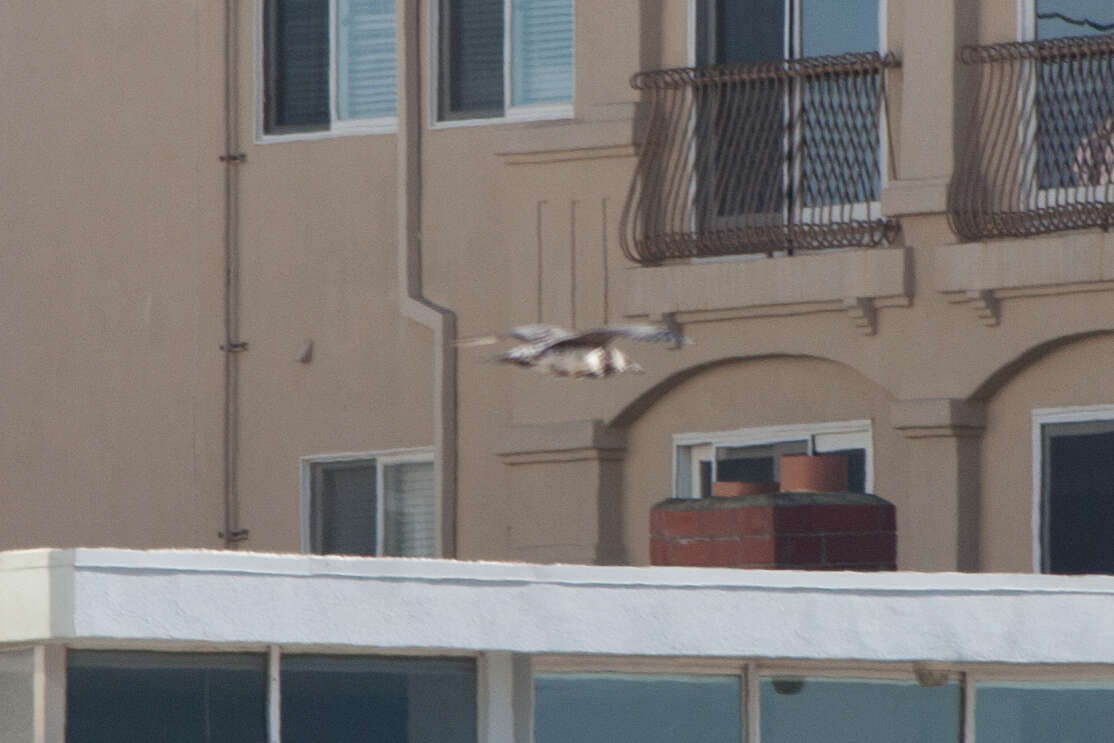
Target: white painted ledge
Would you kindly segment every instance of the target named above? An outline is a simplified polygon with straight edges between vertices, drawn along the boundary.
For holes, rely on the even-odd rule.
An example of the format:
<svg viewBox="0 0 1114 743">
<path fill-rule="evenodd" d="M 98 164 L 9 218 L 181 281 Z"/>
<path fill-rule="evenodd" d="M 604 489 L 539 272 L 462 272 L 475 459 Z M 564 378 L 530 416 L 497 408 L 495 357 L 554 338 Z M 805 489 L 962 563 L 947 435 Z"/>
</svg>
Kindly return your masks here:
<svg viewBox="0 0 1114 743">
<path fill-rule="evenodd" d="M 839 660 L 1114 664 L 1114 577 L 980 574 L 840 573 L 683 568 L 604 567 L 282 555 L 183 550 L 147 552 L 107 549 L 0 552 L 0 645 L 45 642 L 127 647 L 316 646 L 380 650 L 495 651 L 596 655 L 683 656 Z"/>
</svg>

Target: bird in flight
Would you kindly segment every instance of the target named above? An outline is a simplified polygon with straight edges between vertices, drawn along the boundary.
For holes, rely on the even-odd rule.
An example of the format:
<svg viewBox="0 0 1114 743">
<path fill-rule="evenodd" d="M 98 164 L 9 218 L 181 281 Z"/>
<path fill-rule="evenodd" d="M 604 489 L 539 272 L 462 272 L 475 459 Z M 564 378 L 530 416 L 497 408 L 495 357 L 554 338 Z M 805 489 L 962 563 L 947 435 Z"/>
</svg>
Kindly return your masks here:
<svg viewBox="0 0 1114 743">
<path fill-rule="evenodd" d="M 513 328 L 507 336 L 521 342 L 490 360 L 534 369 L 540 373 L 561 377 L 602 378 L 627 372 L 640 373 L 644 370 L 623 351 L 611 345 L 616 338 L 627 338 L 647 342 L 671 343 L 676 349 L 692 342 L 666 325 L 644 324 L 616 324 L 578 332 L 546 324 L 530 324 Z M 497 335 L 459 341 L 460 346 L 483 345 L 498 342 Z"/>
</svg>

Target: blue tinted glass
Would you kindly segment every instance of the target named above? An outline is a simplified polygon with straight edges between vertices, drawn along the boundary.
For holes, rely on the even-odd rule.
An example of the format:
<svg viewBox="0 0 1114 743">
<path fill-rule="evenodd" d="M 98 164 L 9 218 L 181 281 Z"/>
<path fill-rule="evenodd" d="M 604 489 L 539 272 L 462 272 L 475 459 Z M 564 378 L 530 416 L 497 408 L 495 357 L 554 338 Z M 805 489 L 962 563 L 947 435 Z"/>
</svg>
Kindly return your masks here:
<svg viewBox="0 0 1114 743">
<path fill-rule="evenodd" d="M 214 654 L 72 651 L 68 654 L 66 743 L 249 743 L 266 741 L 266 660 L 263 656 Z"/>
<path fill-rule="evenodd" d="M 802 741 L 823 741 L 827 743 L 891 743 L 895 741 L 916 741 L 920 743 L 955 743 L 959 738 L 961 707 L 960 687 L 955 683 L 937 687 L 922 687 L 914 682 L 810 679 L 787 681 L 764 679 L 761 684 L 761 732 L 763 743 L 798 743 Z"/>
<path fill-rule="evenodd" d="M 879 16 L 878 0 L 801 0 L 802 11 L 802 56 L 811 57 L 856 52 L 876 51 L 880 49 L 878 24 Z"/>
<path fill-rule="evenodd" d="M 476 743 L 476 678 L 474 661 L 469 659 L 405 658 L 376 658 L 348 656 L 283 655 L 281 671 L 281 726 L 283 743 L 365 743 L 370 740 L 379 743 Z"/>
<path fill-rule="evenodd" d="M 1111 740 L 1114 735 L 1114 682 L 1099 683 L 1025 684 L 978 683 L 976 687 L 976 732 L 979 743 L 1045 743 L 1050 740 L 1059 743 L 1088 743 Z"/>
<path fill-rule="evenodd" d="M 1043 39 L 1070 36 L 1094 35 L 1114 33 L 1114 4 L 1109 0 L 1036 0 L 1036 30 L 1038 39 Z"/>
<path fill-rule="evenodd" d="M 665 676 L 642 674 L 537 674 L 534 678 L 535 702 L 535 739 L 536 743 L 707 743 L 739 743 L 741 734 L 740 693 L 739 677 L 731 676 Z"/>
</svg>

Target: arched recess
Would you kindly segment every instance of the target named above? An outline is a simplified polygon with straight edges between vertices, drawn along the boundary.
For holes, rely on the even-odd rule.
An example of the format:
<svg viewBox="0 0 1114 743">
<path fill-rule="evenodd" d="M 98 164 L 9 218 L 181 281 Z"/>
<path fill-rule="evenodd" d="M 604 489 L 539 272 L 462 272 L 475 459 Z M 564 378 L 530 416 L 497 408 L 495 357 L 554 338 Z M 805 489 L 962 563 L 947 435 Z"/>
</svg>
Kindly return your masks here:
<svg viewBox="0 0 1114 743">
<path fill-rule="evenodd" d="M 1087 409 L 1114 405 L 1114 329 L 1084 332 L 1049 340 L 1024 351 L 985 379 L 971 396 L 985 402 L 987 426 L 983 436 L 981 469 L 982 511 L 980 529 L 980 569 L 999 572 L 1029 572 L 1034 571 L 1041 528 L 1040 496 L 1040 454 L 1034 440 L 1041 411 L 1089 416 Z"/>
<path fill-rule="evenodd" d="M 1114 335 L 1114 328 L 1094 330 L 1058 337 L 1044 341 L 1025 350 L 987 376 L 975 389 L 969 397 L 973 400 L 987 400 L 1008 383 L 1015 376 L 1040 359 L 1064 347 L 1095 337 Z"/>
<path fill-rule="evenodd" d="M 870 420 L 872 425 L 875 491 L 888 498 L 899 482 L 908 444 L 888 422 L 892 398 L 887 390 L 852 367 L 833 360 L 803 355 L 767 355 L 721 359 L 680 371 L 641 395 L 610 422 L 611 427 L 625 429 L 627 444 L 620 492 L 600 495 L 621 498 L 606 509 L 616 513 L 624 551 L 632 564 L 648 563 L 649 510 L 654 503 L 673 495 L 674 435 L 781 426 Z M 898 507 L 900 534 L 903 515 L 900 494 L 892 499 Z"/>
</svg>

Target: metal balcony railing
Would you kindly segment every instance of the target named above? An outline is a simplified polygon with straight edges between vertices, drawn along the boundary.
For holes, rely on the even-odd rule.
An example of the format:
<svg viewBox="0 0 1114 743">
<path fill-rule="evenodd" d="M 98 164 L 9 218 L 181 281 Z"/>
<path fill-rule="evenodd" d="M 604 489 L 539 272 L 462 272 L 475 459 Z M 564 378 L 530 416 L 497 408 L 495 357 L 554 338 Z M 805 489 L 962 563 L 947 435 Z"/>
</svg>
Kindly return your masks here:
<svg viewBox="0 0 1114 743">
<path fill-rule="evenodd" d="M 1107 229 L 1114 223 L 1114 35 L 1106 35 L 962 48 L 959 59 L 973 77 L 974 98 L 966 121 L 958 133 L 959 158 L 949 193 L 949 215 L 954 230 L 965 239 L 1016 237 L 1097 226 Z"/>
<path fill-rule="evenodd" d="M 878 205 L 883 157 L 881 135 L 885 70 L 898 64 L 892 56 L 864 53 L 750 64 L 736 64 L 642 72 L 632 77 L 632 86 L 647 93 L 649 122 L 623 215 L 623 247 L 629 259 L 650 265 L 670 259 L 876 245 L 891 237 L 897 223 L 881 218 Z"/>
</svg>

